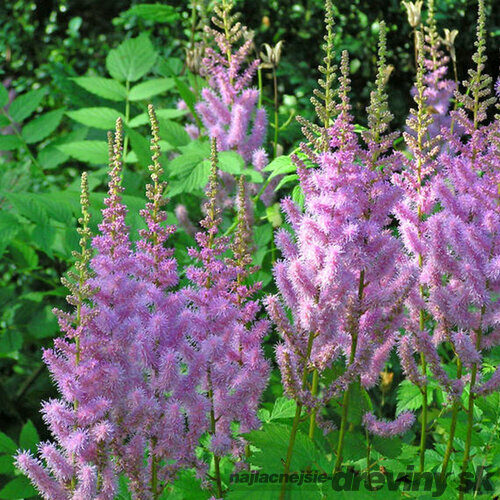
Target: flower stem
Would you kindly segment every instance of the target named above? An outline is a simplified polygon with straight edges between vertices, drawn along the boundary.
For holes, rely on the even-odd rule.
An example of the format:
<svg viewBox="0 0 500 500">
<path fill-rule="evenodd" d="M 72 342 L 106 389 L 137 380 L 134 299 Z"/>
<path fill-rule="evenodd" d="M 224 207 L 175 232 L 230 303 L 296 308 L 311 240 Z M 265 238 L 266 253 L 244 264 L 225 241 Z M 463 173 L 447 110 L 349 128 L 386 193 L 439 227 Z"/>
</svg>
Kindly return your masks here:
<svg viewBox="0 0 500 500">
<path fill-rule="evenodd" d="M 425 454 L 426 442 L 427 420 L 427 412 L 428 408 L 427 401 L 428 394 L 427 393 L 427 387 L 424 383 L 421 390 L 422 392 L 422 402 L 421 425 L 420 450 L 420 459 L 419 472 L 422 473 L 425 467 Z M 425 375 L 427 368 L 427 366 L 424 354 L 421 352 L 421 361 L 422 371 Z"/>
<path fill-rule="evenodd" d="M 473 420 L 474 400 L 475 402 L 474 392 L 477 375 L 478 364 L 474 363 L 471 369 L 471 374 L 469 392 L 468 410 L 467 431 L 464 452 L 460 478 L 466 477 L 465 475 L 469 461 L 472 435 Z M 481 343 L 481 328 L 476 333 L 476 350 L 479 351 Z M 464 499 L 464 488 L 460 488 L 459 499 L 460 500 Z M 483 309 L 483 315 L 484 313 L 484 307 Z"/>
<path fill-rule="evenodd" d="M 342 464 L 342 457 L 345 433 L 347 427 L 348 409 L 351 387 L 351 383 L 344 393 L 342 405 L 342 409 L 341 424 L 338 444 L 337 449 L 337 456 L 334 468 L 334 473 L 339 472 Z M 354 362 L 357 346 L 359 327 L 359 316 L 352 333 L 351 349 L 348 367 Z M 359 303 L 362 300 L 364 291 L 364 281 L 365 271 L 361 270 L 359 279 L 358 296 Z"/>
<path fill-rule="evenodd" d="M 313 372 L 312 386 L 311 391 L 312 396 L 314 397 L 317 395 L 319 382 L 319 374 L 316 368 Z M 317 410 L 313 409 L 310 416 L 309 431 L 309 437 L 311 440 L 314 439 L 314 435 L 316 416 Z"/>
<path fill-rule="evenodd" d="M 296 410 L 292 426 L 284 469 L 283 479 L 282 479 L 280 495 L 280 500 L 284 500 L 286 493 L 287 478 L 290 471 L 291 462 L 292 458 L 294 445 L 299 424 L 303 405 L 301 402 L 297 401 Z M 316 334 L 312 331 L 309 336 L 302 377 L 302 389 L 306 387 L 308 371 L 307 368 L 307 364 L 311 353 L 313 342 Z"/>
<path fill-rule="evenodd" d="M 446 478 L 446 474 L 449 461 L 453 447 L 454 439 L 456 428 L 458 413 L 461 405 L 459 400 L 454 402 L 452 409 L 452 414 L 450 430 L 445 453 L 443 461 L 442 468 L 440 476 L 440 480 L 443 482 Z M 460 379 L 462 375 L 462 364 L 459 358 L 457 356 L 457 379 Z"/>
<path fill-rule="evenodd" d="M 216 433 L 216 423 L 214 403 L 214 397 L 211 376 L 210 368 L 208 368 L 207 376 L 209 389 L 208 394 L 211 405 L 210 412 L 210 433 L 213 437 Z M 217 498 L 223 498 L 221 477 L 220 468 L 220 457 L 214 454 L 215 479 L 216 483 L 217 494 Z"/>
<path fill-rule="evenodd" d="M 279 118 L 278 111 L 279 107 L 278 98 L 278 88 L 277 79 L 276 68 L 277 67 L 273 66 L 273 75 L 274 97 L 274 141 L 273 158 L 276 158 L 277 154 L 278 144 L 279 122 Z"/>
</svg>

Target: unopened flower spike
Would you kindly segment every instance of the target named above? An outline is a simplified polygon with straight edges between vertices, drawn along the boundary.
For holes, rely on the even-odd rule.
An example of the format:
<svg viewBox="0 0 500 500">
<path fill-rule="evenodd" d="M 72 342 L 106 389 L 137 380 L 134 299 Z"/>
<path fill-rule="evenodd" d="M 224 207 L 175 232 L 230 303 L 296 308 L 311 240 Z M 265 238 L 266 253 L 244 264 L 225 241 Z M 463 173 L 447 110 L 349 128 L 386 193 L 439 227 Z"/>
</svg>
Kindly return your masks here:
<svg viewBox="0 0 500 500">
<path fill-rule="evenodd" d="M 324 53 L 323 62 L 317 69 L 323 76 L 318 79 L 319 88 L 313 90 L 314 96 L 310 99 L 313 105 L 317 116 L 322 126 L 321 127 L 300 116 L 297 117 L 297 121 L 302 125 L 302 131 L 304 135 L 313 145 L 319 151 L 325 151 L 329 148 L 328 139 L 328 130 L 331 125 L 331 120 L 336 114 L 336 104 L 335 100 L 336 94 L 334 87 L 336 76 L 337 67 L 334 63 L 335 54 L 334 47 L 334 28 L 333 7 L 332 0 L 326 0 L 325 7 L 325 19 L 326 33 L 323 38 L 325 42 L 322 47 Z"/>
</svg>

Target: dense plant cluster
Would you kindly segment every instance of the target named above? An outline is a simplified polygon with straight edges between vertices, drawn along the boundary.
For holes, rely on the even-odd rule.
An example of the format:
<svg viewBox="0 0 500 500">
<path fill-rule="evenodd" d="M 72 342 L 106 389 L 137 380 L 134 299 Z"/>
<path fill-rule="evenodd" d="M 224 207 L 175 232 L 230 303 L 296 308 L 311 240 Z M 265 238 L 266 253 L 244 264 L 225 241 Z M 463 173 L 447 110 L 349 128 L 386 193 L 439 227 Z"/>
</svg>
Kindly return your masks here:
<svg viewBox="0 0 500 500">
<path fill-rule="evenodd" d="M 44 303 L 44 317 L 35 316 L 29 324 L 34 338 L 56 337 L 42 352 L 43 362 L 19 390 L 22 397 L 46 367 L 57 393 L 42 393 L 43 440 L 30 420 L 22 428 L 18 445 L 6 434 L 0 433 L 0 472 L 16 476 L 0 490 L 0 498 L 31 498 L 37 494 L 50 500 L 201 498 L 331 498 L 339 494 L 423 497 L 433 491 L 453 498 L 492 497 L 500 493 L 500 303 L 500 77 L 495 81 L 487 73 L 486 0 L 478 0 L 475 49 L 466 81 L 457 79 L 456 30 L 439 34 L 435 1 L 420 2 L 403 2 L 411 28 L 416 72 L 404 131 L 393 130 L 388 83 L 395 68 L 388 63 L 388 26 L 379 20 L 375 79 L 363 115 L 352 98 L 352 64 L 348 50 L 337 51 L 334 3 L 326 0 L 323 54 L 318 83 L 310 96 L 315 115 L 297 117 L 303 139 L 283 155 L 293 116 L 281 120 L 277 69 L 287 45 L 266 45 L 258 58 L 253 33 L 242 24 L 231 0 L 215 2 L 212 18 L 193 4 L 190 42 L 184 60 L 161 57 L 146 33 L 126 40 L 106 54 L 106 75 L 74 76 L 72 83 L 93 97 L 93 104 L 70 110 L 62 107 L 39 113 L 44 88 L 16 97 L 0 86 L 3 161 L 16 167 L 2 170 L 0 225 L 4 235 L 0 250 L 9 259 L 4 280 L 25 269 L 40 281 L 64 271 L 60 261 L 73 258 L 61 284 L 70 291 L 63 306 L 64 287 L 55 290 L 53 302 L 43 292 L 24 295 L 18 301 Z M 138 4 L 130 10 L 144 20 L 176 15 L 159 4 Z M 66 168 L 73 171 L 63 189 L 46 189 L 47 173 Z M 9 332 L 1 339 L 12 359 L 19 341 Z M 264 99 L 263 71 L 272 73 L 272 99 Z M 19 192 L 29 174 L 39 180 L 37 191 Z M 64 115 L 76 123 L 70 132 L 57 133 Z M 73 236 L 73 215 L 77 215 L 79 240 Z M 79 185 L 74 173 L 83 169 Z"/>
</svg>

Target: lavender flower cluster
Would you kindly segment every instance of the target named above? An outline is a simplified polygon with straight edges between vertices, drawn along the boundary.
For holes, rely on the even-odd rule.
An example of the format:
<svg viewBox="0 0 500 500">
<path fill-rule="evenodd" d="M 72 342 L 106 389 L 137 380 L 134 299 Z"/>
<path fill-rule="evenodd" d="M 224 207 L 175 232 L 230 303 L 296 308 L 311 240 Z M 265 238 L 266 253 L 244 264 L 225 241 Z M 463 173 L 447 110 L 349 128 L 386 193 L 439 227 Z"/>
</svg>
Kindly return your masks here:
<svg viewBox="0 0 500 500">
<path fill-rule="evenodd" d="M 249 271 L 246 248 L 248 227 L 246 215 L 242 212 L 233 259 L 220 258 L 228 249 L 228 240 L 217 236 L 219 221 L 215 204 L 217 189 L 215 140 L 212 157 L 213 173 L 208 190 L 208 214 L 196 238 L 200 249 L 190 249 L 189 254 L 202 265 L 185 270 L 191 285 L 176 291 L 178 276 L 176 260 L 164 244 L 175 228 L 165 225 L 164 198 L 157 123 L 154 111 L 149 107 L 153 133 L 151 179 L 146 192 L 148 202 L 141 214 L 148 228 L 140 231 L 140 240 L 133 247 L 125 220 L 127 210 L 121 199 L 122 125 L 118 119 L 115 139 L 110 143 L 111 159 L 109 188 L 99 234 L 91 239 L 93 251 L 87 247 L 89 240 L 88 188 L 85 175 L 82 180 L 81 252 L 77 257 L 79 274 L 66 283 L 74 293 L 67 300 L 76 308 L 72 314 L 56 311 L 65 336 L 57 339 L 54 348 L 44 353 L 44 359 L 62 397 L 43 404 L 43 415 L 56 441 L 40 444 L 40 460 L 25 452 L 18 455 L 17 463 L 47 499 L 112 499 L 116 493 L 119 474 L 126 474 L 131 492 L 138 499 L 156 498 L 180 468 L 195 466 L 204 479 L 209 466 L 197 458 L 196 449 L 203 434 L 210 435 L 210 448 L 216 459 L 231 454 L 236 461 L 243 456 L 244 443 L 231 429 L 232 422 L 239 422 L 241 433 L 258 427 L 256 412 L 269 375 L 269 366 L 262 353 L 261 341 L 268 328 L 267 321 L 255 320 L 260 304 L 251 298 L 259 286 L 247 287 L 243 282 Z"/>
</svg>

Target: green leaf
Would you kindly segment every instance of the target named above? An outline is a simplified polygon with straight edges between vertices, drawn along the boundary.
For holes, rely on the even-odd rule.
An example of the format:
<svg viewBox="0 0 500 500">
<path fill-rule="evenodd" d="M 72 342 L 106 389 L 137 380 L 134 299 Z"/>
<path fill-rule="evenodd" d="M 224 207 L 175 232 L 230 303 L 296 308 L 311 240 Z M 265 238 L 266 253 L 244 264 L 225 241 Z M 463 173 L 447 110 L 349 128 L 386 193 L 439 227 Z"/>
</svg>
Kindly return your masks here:
<svg viewBox="0 0 500 500">
<path fill-rule="evenodd" d="M 15 454 L 18 448 L 17 444 L 8 436 L 4 433 L 0 431 L 0 453 L 4 453 L 10 455 L 11 455 Z"/>
<path fill-rule="evenodd" d="M 24 192 L 25 193 L 8 193 L 6 196 L 8 199 L 14 206 L 20 214 L 36 224 L 44 225 L 48 223 L 49 218 L 45 208 L 36 194 Z"/>
<path fill-rule="evenodd" d="M 124 101 L 127 96 L 127 92 L 125 86 L 115 80 L 107 78 L 97 77 L 78 77 L 72 79 L 75 83 L 89 92 L 100 97 L 118 102 Z"/>
<path fill-rule="evenodd" d="M 274 190 L 275 192 L 277 191 L 287 184 L 297 181 L 299 177 L 298 176 L 297 174 L 288 174 L 290 175 L 285 175 L 280 181 Z"/>
<path fill-rule="evenodd" d="M 136 85 L 130 90 L 129 97 L 130 101 L 138 101 L 146 99 L 164 92 L 172 88 L 175 83 L 173 79 L 169 78 L 157 78 L 159 79 L 154 79 L 143 82 Z"/>
<path fill-rule="evenodd" d="M 283 466 L 283 460 L 285 459 L 291 431 L 291 427 L 287 425 L 275 423 L 264 424 L 262 430 L 249 432 L 246 436 L 249 442 L 261 450 L 253 453 L 250 459 L 252 464 L 260 467 L 267 472 L 281 471 Z M 299 430 L 297 433 L 292 457 L 291 470 L 303 470 L 314 465 L 318 457 L 318 451 L 312 441 L 303 433 Z"/>
<path fill-rule="evenodd" d="M 295 416 L 296 408 L 296 401 L 292 400 L 285 397 L 281 397 L 276 399 L 271 415 L 271 420 L 286 418 L 292 418 Z"/>
<path fill-rule="evenodd" d="M 65 112 L 65 108 L 51 111 L 39 116 L 25 125 L 22 130 L 22 135 L 28 144 L 39 142 L 49 136 L 58 126 Z"/>
<path fill-rule="evenodd" d="M 71 143 L 57 146 L 62 152 L 80 161 L 95 164 L 108 164 L 108 144 L 104 141 L 94 141 L 78 141 Z"/>
<path fill-rule="evenodd" d="M 123 15 L 133 15 L 158 23 L 169 23 L 176 20 L 180 17 L 173 6 L 156 3 L 154 4 L 144 4 L 136 5 L 124 12 Z"/>
<path fill-rule="evenodd" d="M 273 178 L 278 175 L 286 174 L 291 173 L 296 171 L 296 166 L 292 162 L 290 156 L 278 156 L 266 166 L 263 170 L 265 172 L 272 172 L 269 178 Z"/>
<path fill-rule="evenodd" d="M 67 112 L 66 114 L 74 120 L 87 126 L 105 130 L 115 129 L 116 121 L 119 116 L 124 120 L 124 115 L 118 111 L 114 109 L 106 107 L 91 107 Z"/>
<path fill-rule="evenodd" d="M 53 169 L 68 160 L 69 156 L 61 151 L 57 146 L 85 139 L 88 129 L 84 127 L 81 127 L 76 130 L 53 140 L 39 152 L 37 160 L 44 170 Z"/>
<path fill-rule="evenodd" d="M 8 103 L 9 101 L 9 97 L 7 89 L 2 85 L 0 85 L 0 108 L 1 108 L 5 107 Z"/>
<path fill-rule="evenodd" d="M 281 226 L 281 225 L 283 221 L 280 210 L 280 204 L 276 203 L 271 206 L 267 207 L 266 208 L 266 217 L 267 219 L 271 224 L 274 228 Z"/>
<path fill-rule="evenodd" d="M 10 500 L 25 499 L 36 496 L 38 494 L 27 478 L 23 476 L 21 476 L 14 479 L 5 485 L 5 487 L 0 490 L 0 499 L 8 499 Z"/>
<path fill-rule="evenodd" d="M 156 110 L 156 114 L 158 118 L 167 119 L 177 118 L 186 115 L 186 110 L 175 109 L 164 109 Z M 146 113 L 142 113 L 129 121 L 129 126 L 134 128 L 143 125 L 149 124 L 150 122 L 149 115 Z"/>
<path fill-rule="evenodd" d="M 147 168 L 151 162 L 151 154 L 149 141 L 139 133 L 129 128 L 128 127 L 126 131 L 129 136 L 132 148 L 136 155 L 139 163 L 142 167 Z"/>
<path fill-rule="evenodd" d="M 36 268 L 38 265 L 38 257 L 36 253 L 31 246 L 28 245 L 24 242 L 18 239 L 14 239 L 10 244 L 10 253 L 16 265 L 22 270 L 27 270 Z"/>
<path fill-rule="evenodd" d="M 223 151 L 218 154 L 218 166 L 220 170 L 230 173 L 234 175 L 238 175 L 242 173 L 245 166 L 244 160 L 241 155 L 234 151 Z"/>
<path fill-rule="evenodd" d="M 195 105 L 197 100 L 195 95 L 184 81 L 178 78 L 174 78 L 175 83 L 178 91 L 182 99 L 186 104 L 191 113 L 195 119 L 199 127 L 201 127 L 201 121 L 196 111 Z"/>
<path fill-rule="evenodd" d="M 412 383 L 408 380 L 403 380 L 398 388 L 397 395 L 397 408 L 396 413 L 398 414 L 406 410 L 416 410 L 422 407 L 422 394 L 417 386 Z M 432 397 L 432 394 L 429 396 Z"/>
<path fill-rule="evenodd" d="M 17 351 L 21 348 L 23 343 L 23 339 L 22 335 L 18 332 L 10 330 L 4 330 L 0 335 L 0 357 L 15 357 Z M 0 437 L 0 452 L 1 450 L 1 435 Z"/>
<path fill-rule="evenodd" d="M 303 209 L 305 201 L 305 197 L 300 184 L 297 184 L 294 188 L 292 192 L 292 199 L 299 207 Z"/>
<path fill-rule="evenodd" d="M 41 89 L 34 90 L 21 95 L 14 99 L 9 109 L 9 114 L 14 121 L 15 122 L 20 123 L 31 115 L 39 106 L 46 92 L 46 88 L 39 88 Z"/>
<path fill-rule="evenodd" d="M 184 127 L 177 123 L 169 120 L 165 120 L 160 118 L 159 120 L 160 130 L 160 137 L 176 147 L 184 146 L 188 144 L 191 140 Z"/>
<path fill-rule="evenodd" d="M 7 127 L 11 122 L 8 117 L 7 117 L 4 115 L 0 115 L 0 128 Z M 2 88 L 1 85 L 0 88 Z"/>
<path fill-rule="evenodd" d="M 138 80 L 143 76 L 149 72 L 155 63 L 157 55 L 152 44 L 147 35 L 143 34 L 135 38 L 127 39 L 115 49 L 110 51 L 106 59 L 106 66 L 111 76 L 117 80 L 133 82 Z"/>
<path fill-rule="evenodd" d="M 400 439 L 396 437 L 392 438 L 384 438 L 377 436 L 373 436 L 371 441 L 375 450 L 385 457 L 390 458 L 396 458 L 400 456 L 402 451 L 402 443 Z"/>
<path fill-rule="evenodd" d="M 0 241 L 0 256 L 1 256 L 10 242 L 16 235 L 20 228 L 19 222 L 17 218 L 12 214 L 6 211 L 0 211 L 0 232 L 1 236 Z"/>
<path fill-rule="evenodd" d="M 168 170 L 171 175 L 176 177 L 169 183 L 169 196 L 174 196 L 181 193 L 191 193 L 201 189 L 207 185 L 210 169 L 210 165 L 208 161 L 204 161 L 206 157 L 203 151 L 196 153 L 185 153 L 175 158 L 169 163 Z"/>
<path fill-rule="evenodd" d="M 40 440 L 38 433 L 34 425 L 31 420 L 28 420 L 21 430 L 19 441 L 19 445 L 22 450 L 29 450 L 36 453 L 37 445 Z"/>
<path fill-rule="evenodd" d="M 36 246 L 38 248 L 52 258 L 53 256 L 53 246 L 56 234 L 56 230 L 52 225 L 48 224 L 37 224 L 33 230 L 31 237 L 32 241 Z"/>
<path fill-rule="evenodd" d="M 9 454 L 10 455 L 6 455 L 0 456 L 0 474 L 5 475 L 12 475 L 15 470 L 13 457 Z"/>
<path fill-rule="evenodd" d="M 248 168 L 244 168 L 241 172 L 242 175 L 245 175 L 249 181 L 255 183 L 260 184 L 264 182 L 264 179 L 261 173 L 253 169 Z"/>
<path fill-rule="evenodd" d="M 22 146 L 23 144 L 22 140 L 18 137 L 14 135 L 0 135 L 0 151 L 8 151 L 16 149 Z"/>
</svg>

